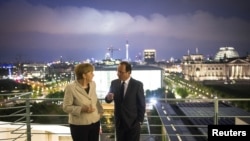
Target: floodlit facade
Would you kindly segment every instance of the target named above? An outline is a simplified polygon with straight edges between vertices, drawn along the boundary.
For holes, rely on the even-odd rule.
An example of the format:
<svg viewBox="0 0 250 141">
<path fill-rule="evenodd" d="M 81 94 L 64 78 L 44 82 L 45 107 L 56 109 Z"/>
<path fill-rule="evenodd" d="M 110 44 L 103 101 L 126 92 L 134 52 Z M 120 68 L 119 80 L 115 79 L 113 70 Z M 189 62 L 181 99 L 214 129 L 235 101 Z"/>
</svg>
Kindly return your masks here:
<svg viewBox="0 0 250 141">
<path fill-rule="evenodd" d="M 146 66 L 133 66 L 131 76 L 135 79 L 139 80 L 143 83 L 144 87 L 144 91 L 149 90 L 155 90 L 159 88 L 162 88 L 163 82 L 163 74 L 164 70 L 160 68 L 156 67 Z M 96 67 L 94 74 L 95 75 L 94 78 L 93 78 L 96 83 L 96 86 L 98 98 L 104 98 L 109 90 L 110 85 L 112 80 L 118 78 L 117 73 L 116 67 L 110 68 Z"/>
<path fill-rule="evenodd" d="M 235 83 L 235 81 L 241 81 L 250 80 L 250 55 L 249 55 L 245 57 L 239 57 L 237 51 L 235 51 L 232 47 L 228 47 L 226 48 L 220 48 L 213 61 L 206 61 L 203 56 L 202 54 L 195 54 L 187 55 L 183 56 L 183 60 L 181 65 L 182 67 L 182 72 L 184 76 L 185 79 L 190 80 L 198 81 L 213 80 L 222 80 L 223 83 Z M 220 58 L 224 55 L 224 58 Z"/>
<path fill-rule="evenodd" d="M 154 49 L 145 49 L 144 52 L 144 61 L 148 63 L 155 63 L 156 57 L 156 50 Z"/>
</svg>

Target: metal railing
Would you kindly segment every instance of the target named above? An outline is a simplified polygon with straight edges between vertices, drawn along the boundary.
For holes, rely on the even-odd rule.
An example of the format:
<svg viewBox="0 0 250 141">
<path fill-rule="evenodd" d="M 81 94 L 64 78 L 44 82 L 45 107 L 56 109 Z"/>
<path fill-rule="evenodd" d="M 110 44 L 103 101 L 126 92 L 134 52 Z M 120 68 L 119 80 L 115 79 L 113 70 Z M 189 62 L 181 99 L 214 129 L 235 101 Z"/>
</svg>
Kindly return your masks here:
<svg viewBox="0 0 250 141">
<path fill-rule="evenodd" d="M 225 99 L 216 98 L 212 99 L 156 99 L 158 103 L 147 103 L 147 110 L 144 122 L 142 126 L 141 137 L 142 141 L 185 141 L 207 140 L 207 125 L 212 124 L 216 125 L 223 124 L 248 124 L 244 119 L 250 119 L 250 114 L 238 105 L 234 103 L 235 101 L 246 102 L 250 102 L 250 98 L 234 99 Z M 0 105 L 0 140 L 26 141 L 30 141 L 39 139 L 45 141 L 71 141 L 71 138 L 67 121 L 67 114 L 62 111 L 62 98 L 31 98 L 31 93 L 27 92 L 28 93 L 1 94 Z M 100 135 L 100 141 L 115 141 L 116 139 L 113 121 L 113 116 L 112 103 L 109 108 L 105 107 L 106 105 L 102 98 L 100 100 L 103 103 L 105 111 L 101 123 L 102 132 Z M 48 113 L 39 113 L 39 110 L 43 111 L 44 109 Z M 236 123 L 236 119 L 240 119 L 240 123 Z M 147 101 L 151 101 L 148 98 Z M 39 103 L 44 103 L 40 105 Z M 41 106 L 37 108 L 38 105 Z"/>
</svg>

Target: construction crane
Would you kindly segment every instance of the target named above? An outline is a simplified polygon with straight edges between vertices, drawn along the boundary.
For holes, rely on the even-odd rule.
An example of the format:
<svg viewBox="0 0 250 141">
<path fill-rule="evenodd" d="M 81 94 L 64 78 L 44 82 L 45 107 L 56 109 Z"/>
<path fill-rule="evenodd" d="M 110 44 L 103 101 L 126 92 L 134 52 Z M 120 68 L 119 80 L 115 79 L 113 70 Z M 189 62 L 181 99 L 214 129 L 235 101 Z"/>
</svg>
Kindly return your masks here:
<svg viewBox="0 0 250 141">
<path fill-rule="evenodd" d="M 113 52 L 116 51 L 120 51 L 120 49 L 119 48 L 115 48 L 111 45 L 112 46 L 106 49 L 109 51 L 111 59 L 112 57 L 113 59 Z"/>
</svg>

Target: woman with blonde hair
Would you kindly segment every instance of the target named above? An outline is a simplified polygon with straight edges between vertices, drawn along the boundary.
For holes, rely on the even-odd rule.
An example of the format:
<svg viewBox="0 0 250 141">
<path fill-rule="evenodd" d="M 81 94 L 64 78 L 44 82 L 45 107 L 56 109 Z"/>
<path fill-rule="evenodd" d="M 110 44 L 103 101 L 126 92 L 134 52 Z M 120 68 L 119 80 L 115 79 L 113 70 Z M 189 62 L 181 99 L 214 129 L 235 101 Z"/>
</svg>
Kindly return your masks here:
<svg viewBox="0 0 250 141">
<path fill-rule="evenodd" d="M 75 72 L 76 80 L 68 84 L 65 88 L 63 103 L 63 110 L 69 115 L 68 120 L 73 141 L 99 141 L 100 119 L 103 112 L 103 108 L 99 101 L 97 97 L 96 90 L 96 83 L 92 80 L 94 76 L 94 66 L 88 63 L 84 63 L 82 64 L 78 64 L 75 68 Z"/>
</svg>

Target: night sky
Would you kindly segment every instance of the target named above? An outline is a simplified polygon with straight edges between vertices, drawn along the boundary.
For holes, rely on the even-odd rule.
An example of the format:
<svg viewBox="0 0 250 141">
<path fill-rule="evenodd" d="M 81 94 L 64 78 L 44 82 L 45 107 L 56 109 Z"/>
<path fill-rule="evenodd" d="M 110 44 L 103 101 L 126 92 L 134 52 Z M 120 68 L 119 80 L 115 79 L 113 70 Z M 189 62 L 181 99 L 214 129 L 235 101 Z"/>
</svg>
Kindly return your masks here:
<svg viewBox="0 0 250 141">
<path fill-rule="evenodd" d="M 214 56 L 220 47 L 234 47 L 240 56 L 244 56 L 250 51 L 250 19 L 249 12 L 250 0 L 0 0 L 0 62 L 25 61 L 48 62 L 59 60 L 61 56 L 65 61 L 79 61 L 89 59 L 95 59 L 99 60 L 103 59 L 108 52 L 107 48 L 112 47 L 121 51 L 113 51 L 113 58 L 125 59 L 126 55 L 125 46 L 127 40 L 129 43 L 129 56 L 131 60 L 135 60 L 135 56 L 142 54 L 144 49 L 155 49 L 157 53 L 157 60 L 168 60 L 172 57 L 181 59 L 189 50 L 191 54 L 194 54 L 197 47 L 198 53 L 208 56 Z"/>
</svg>

